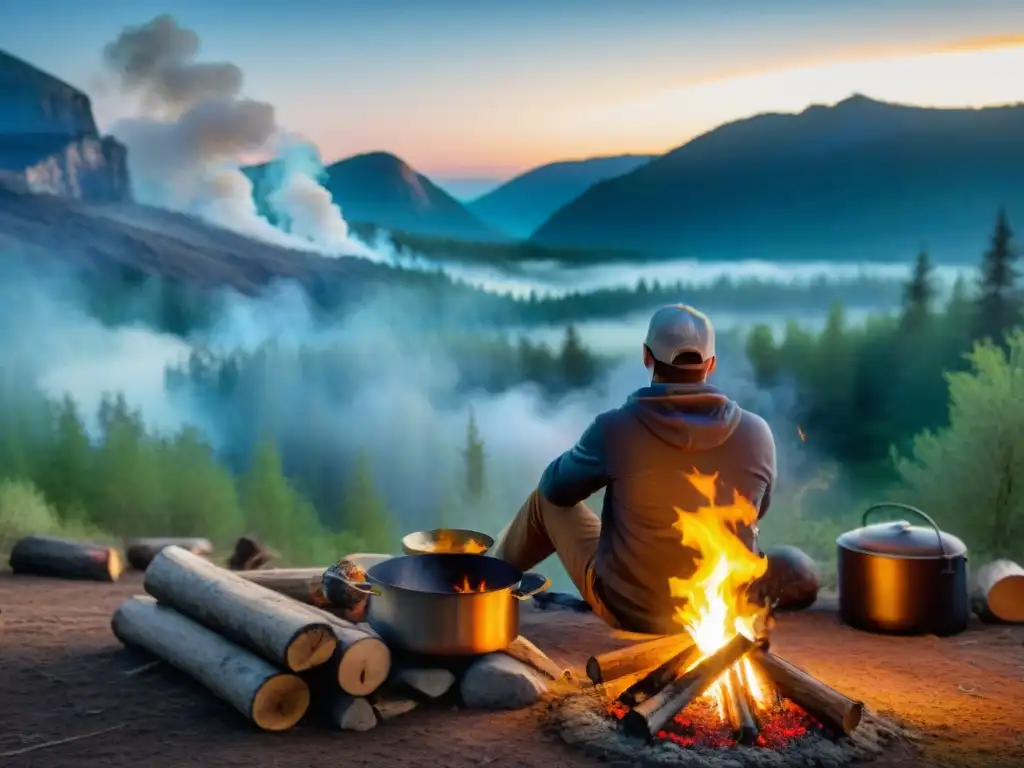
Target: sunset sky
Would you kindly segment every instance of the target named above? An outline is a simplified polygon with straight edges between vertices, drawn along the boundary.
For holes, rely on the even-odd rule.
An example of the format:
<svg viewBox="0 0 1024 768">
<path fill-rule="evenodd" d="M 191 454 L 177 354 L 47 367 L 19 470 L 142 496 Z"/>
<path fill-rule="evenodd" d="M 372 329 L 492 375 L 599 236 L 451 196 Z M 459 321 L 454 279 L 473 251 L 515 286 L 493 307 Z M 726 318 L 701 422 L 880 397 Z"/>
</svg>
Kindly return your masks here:
<svg viewBox="0 0 1024 768">
<path fill-rule="evenodd" d="M 723 122 L 770 110 L 795 111 L 811 103 L 832 103 L 856 91 L 881 99 L 928 105 L 969 106 L 1024 101 L 1024 2 L 1018 0 L 365 0 L 99 0 L 1 0 L 0 47 L 93 93 L 100 122 L 109 124 L 126 106 L 96 92 L 101 48 L 126 25 L 142 23 L 165 11 L 201 35 L 204 59 L 233 61 L 246 72 L 247 95 L 274 103 L 283 125 L 316 141 L 326 161 L 375 148 L 394 152 L 422 171 L 442 179 L 506 177 L 544 162 L 603 154 L 663 152 Z"/>
</svg>

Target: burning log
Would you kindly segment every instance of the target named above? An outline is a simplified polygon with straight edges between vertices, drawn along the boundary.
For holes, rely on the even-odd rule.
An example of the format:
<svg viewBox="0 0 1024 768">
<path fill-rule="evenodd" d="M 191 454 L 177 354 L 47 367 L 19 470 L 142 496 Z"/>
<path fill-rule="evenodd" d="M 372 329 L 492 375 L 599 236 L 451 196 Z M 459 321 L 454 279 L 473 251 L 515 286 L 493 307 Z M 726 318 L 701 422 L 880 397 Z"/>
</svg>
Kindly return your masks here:
<svg viewBox="0 0 1024 768">
<path fill-rule="evenodd" d="M 179 547 L 171 546 L 160 551 L 146 571 L 144 586 L 149 594 L 208 627 L 293 672 L 303 671 L 324 663 L 332 657 L 338 644 L 330 625 L 309 614 L 310 609 L 245 579 Z"/>
<path fill-rule="evenodd" d="M 1024 568 L 1008 559 L 1001 559 L 986 564 L 979 570 L 976 583 L 977 588 L 972 600 L 974 611 L 981 619 L 989 621 L 994 620 L 1007 623 L 1024 623 Z"/>
<path fill-rule="evenodd" d="M 311 606 L 300 606 L 304 611 L 328 625 L 338 642 L 329 663 L 325 668 L 330 670 L 332 677 L 342 691 L 353 696 L 365 696 L 373 692 L 384 683 L 390 673 L 392 661 L 390 649 L 378 635 L 369 633 L 347 621 L 321 609 Z"/>
<path fill-rule="evenodd" d="M 822 722 L 848 735 L 852 734 L 859 725 L 863 712 L 863 704 L 841 694 L 798 667 L 766 650 L 760 650 L 752 657 L 764 671 L 779 692 Z"/>
<path fill-rule="evenodd" d="M 240 575 L 247 580 L 300 602 L 323 608 L 327 603 L 322 591 L 322 579 L 325 568 L 295 568 L 293 569 L 269 569 L 241 572 Z"/>
<path fill-rule="evenodd" d="M 694 645 L 690 645 L 674 656 L 642 677 L 627 688 L 617 697 L 619 701 L 628 706 L 634 706 L 650 698 L 682 675 L 697 659 L 699 655 L 699 649 Z"/>
<path fill-rule="evenodd" d="M 123 572 L 124 568 L 122 557 L 116 549 L 88 542 L 38 535 L 29 535 L 16 542 L 10 554 L 9 563 L 13 573 L 69 579 L 83 579 L 112 582 L 117 581 Z"/>
<path fill-rule="evenodd" d="M 658 667 L 652 667 L 599 684 L 595 687 L 607 701 L 622 700 L 621 698 L 625 692 L 649 675 L 655 671 Z"/>
<path fill-rule="evenodd" d="M 347 731 L 365 732 L 377 726 L 377 716 L 372 706 L 366 698 L 360 697 L 353 697 L 342 693 L 338 693 L 332 697 L 328 705 L 328 716 L 331 724 L 340 730 Z"/>
<path fill-rule="evenodd" d="M 263 659 L 236 645 L 213 631 L 146 596 L 135 596 L 126 600 L 114 614 L 111 625 L 114 634 L 126 645 L 140 647 L 195 679 L 216 695 L 229 703 L 262 729 L 272 731 L 285 730 L 295 725 L 306 712 L 310 701 L 310 692 L 305 682 L 295 675 L 282 672 Z"/>
<path fill-rule="evenodd" d="M 525 637 L 519 634 L 503 652 L 515 659 L 546 675 L 553 680 L 566 680 L 572 677 L 570 670 L 560 667 L 535 645 Z"/>
<path fill-rule="evenodd" d="M 131 567 L 136 570 L 144 571 L 159 551 L 168 546 L 178 546 L 197 555 L 208 556 L 212 554 L 214 550 L 212 543 L 204 538 L 156 537 L 154 538 L 137 538 L 124 540 L 124 548 L 126 559 Z"/>
<path fill-rule="evenodd" d="M 758 725 L 753 713 L 753 709 L 741 676 L 734 667 L 729 671 L 727 679 L 728 683 L 724 688 L 725 701 L 727 714 L 735 736 L 736 742 L 741 745 L 748 746 L 752 745 L 756 742 L 759 732 Z"/>
<path fill-rule="evenodd" d="M 693 641 L 688 634 L 682 634 L 665 636 L 591 657 L 587 660 L 586 669 L 588 677 L 594 684 L 598 685 L 660 665 L 678 654 L 687 647 L 693 645 Z"/>
<path fill-rule="evenodd" d="M 650 740 L 669 723 L 674 716 L 702 694 L 727 670 L 756 648 L 765 646 L 764 639 L 753 641 L 738 633 L 731 641 L 655 694 L 627 712 L 620 722 L 626 734 Z"/>
</svg>

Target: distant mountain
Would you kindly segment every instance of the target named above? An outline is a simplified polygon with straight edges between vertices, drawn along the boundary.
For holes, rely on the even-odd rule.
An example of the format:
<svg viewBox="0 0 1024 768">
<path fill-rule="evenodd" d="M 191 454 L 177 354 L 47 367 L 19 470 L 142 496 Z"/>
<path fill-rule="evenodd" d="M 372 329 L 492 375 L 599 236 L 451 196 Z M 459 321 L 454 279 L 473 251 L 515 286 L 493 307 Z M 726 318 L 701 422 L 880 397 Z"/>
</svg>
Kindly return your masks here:
<svg viewBox="0 0 1024 768">
<path fill-rule="evenodd" d="M 396 156 L 382 151 L 357 155 L 334 163 L 326 167 L 321 183 L 330 191 L 334 202 L 339 205 L 346 220 L 420 235 L 478 241 L 491 241 L 507 239 L 503 234 L 480 221 L 465 206 Z M 245 168 L 253 182 L 258 205 L 265 210 L 265 195 L 271 190 L 266 185 L 273 163 Z"/>
<path fill-rule="evenodd" d="M 939 261 L 971 260 L 984 248 L 1000 204 L 1024 230 L 1024 105 L 979 109 L 933 109 L 882 103 L 858 95 L 830 107 L 813 106 L 798 114 L 766 114 L 720 126 L 626 175 L 600 182 L 554 213 L 530 238 L 543 245 L 642 250 L 650 255 L 716 258 L 907 260 L 923 243 Z"/>
<path fill-rule="evenodd" d="M 552 163 L 532 169 L 510 180 L 488 193 L 469 203 L 469 209 L 481 219 L 502 231 L 516 237 L 527 238 L 554 212 L 577 197 L 597 182 L 631 172 L 651 160 L 655 156 L 639 155 L 622 155 Z"/>
<path fill-rule="evenodd" d="M 505 182 L 505 178 L 461 177 L 450 177 L 440 178 L 435 176 L 432 180 L 440 187 L 464 204 L 472 201 L 492 191 Z"/>
</svg>

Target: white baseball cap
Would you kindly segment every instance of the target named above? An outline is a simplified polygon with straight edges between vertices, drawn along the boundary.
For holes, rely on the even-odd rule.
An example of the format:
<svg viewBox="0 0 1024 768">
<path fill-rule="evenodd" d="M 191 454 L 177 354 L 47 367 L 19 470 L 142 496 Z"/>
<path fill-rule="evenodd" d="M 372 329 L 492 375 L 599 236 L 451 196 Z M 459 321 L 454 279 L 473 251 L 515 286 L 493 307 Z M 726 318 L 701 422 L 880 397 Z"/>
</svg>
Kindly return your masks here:
<svg viewBox="0 0 1024 768">
<path fill-rule="evenodd" d="M 675 358 L 684 353 L 694 353 L 699 355 L 703 363 L 674 366 L 680 368 L 695 368 L 701 366 L 715 355 L 715 335 L 713 326 L 709 318 L 698 310 L 683 304 L 676 304 L 660 308 L 651 318 L 645 344 L 655 359 L 663 364 L 672 365 Z"/>
</svg>

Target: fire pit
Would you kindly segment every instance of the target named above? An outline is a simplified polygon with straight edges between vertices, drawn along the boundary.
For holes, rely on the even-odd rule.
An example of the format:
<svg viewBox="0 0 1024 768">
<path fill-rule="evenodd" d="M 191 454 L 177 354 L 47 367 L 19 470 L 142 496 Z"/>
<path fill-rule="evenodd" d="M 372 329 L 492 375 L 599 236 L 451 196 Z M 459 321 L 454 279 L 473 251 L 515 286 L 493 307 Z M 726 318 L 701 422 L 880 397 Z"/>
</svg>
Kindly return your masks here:
<svg viewBox="0 0 1024 768">
<path fill-rule="evenodd" d="M 862 704 L 845 696 L 770 651 L 768 636 L 772 622 L 769 608 L 758 599 L 755 586 L 767 569 L 767 561 L 744 543 L 742 532 L 755 528 L 758 510 L 737 493 L 730 505 L 715 504 L 717 476 L 694 473 L 687 477 L 707 504 L 691 512 L 676 509 L 678 529 L 685 547 L 700 553 L 692 577 L 668 579 L 672 597 L 682 598 L 676 617 L 681 632 L 589 659 L 586 671 L 594 687 L 588 692 L 567 698 L 556 711 L 562 737 L 602 755 L 656 764 L 786 765 L 837 765 L 847 763 L 866 753 L 894 727 L 865 715 Z"/>
</svg>

